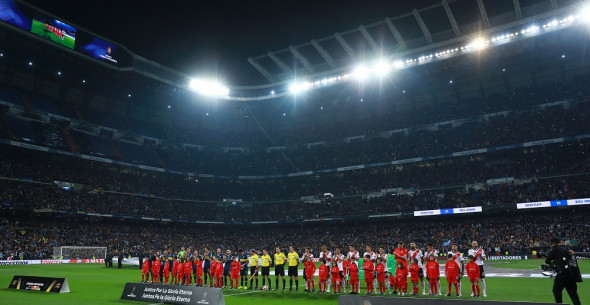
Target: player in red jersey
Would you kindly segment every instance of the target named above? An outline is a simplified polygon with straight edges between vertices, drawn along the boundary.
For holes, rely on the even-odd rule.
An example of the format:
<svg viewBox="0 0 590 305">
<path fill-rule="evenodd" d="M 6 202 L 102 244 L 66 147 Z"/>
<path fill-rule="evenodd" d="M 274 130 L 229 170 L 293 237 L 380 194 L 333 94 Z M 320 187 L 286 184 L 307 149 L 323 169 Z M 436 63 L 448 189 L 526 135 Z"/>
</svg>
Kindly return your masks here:
<svg viewBox="0 0 590 305">
<path fill-rule="evenodd" d="M 437 260 L 438 260 L 439 253 L 438 250 L 434 249 L 432 243 L 430 243 L 427 245 L 427 249 L 424 257 L 426 261 L 429 261 L 430 256 L 433 255 L 436 261 Z M 441 295 L 441 290 L 440 281 L 437 281 L 437 287 L 438 295 Z M 424 267 L 426 270 L 426 267 L 424 263 Z M 431 296 L 432 295 L 432 291 L 430 291 Z M 428 280 L 428 276 L 426 273 L 427 278 Z"/>
<path fill-rule="evenodd" d="M 417 263 L 420 269 L 418 275 L 420 283 L 421 281 L 422 287 L 422 294 L 426 296 L 426 288 L 424 278 L 424 274 L 425 272 L 423 262 L 427 257 L 424 254 L 422 250 L 417 248 L 416 243 L 412 241 L 409 245 L 410 247 L 408 251 L 408 255 L 410 260 L 414 258 L 416 258 L 418 263 Z"/>
<path fill-rule="evenodd" d="M 176 283 L 177 285 L 177 266 L 179 262 L 176 256 L 175 255 L 171 269 L 172 275 L 171 284 L 175 285 Z"/>
<path fill-rule="evenodd" d="M 358 294 L 359 288 L 359 271 L 357 259 L 355 256 L 351 256 L 350 273 L 350 280 L 351 290 L 350 294 Z"/>
<path fill-rule="evenodd" d="M 341 290 L 340 281 L 340 270 L 336 261 L 332 261 L 332 268 L 330 269 L 332 286 L 333 284 L 334 288 L 334 293 L 340 294 Z"/>
<path fill-rule="evenodd" d="M 428 277 L 431 295 L 439 295 L 438 284 L 440 277 L 440 267 L 436 260 L 435 256 L 431 254 L 429 257 L 429 261 L 426 265 L 427 273 L 427 277 Z"/>
<path fill-rule="evenodd" d="M 187 286 L 191 284 L 192 264 L 192 263 L 190 259 L 186 259 L 186 260 L 183 266 L 184 280 L 186 286 L 187 284 Z"/>
<path fill-rule="evenodd" d="M 364 262 L 362 268 L 364 270 L 364 274 L 365 280 L 367 287 L 367 294 L 371 294 L 373 291 L 373 279 L 374 265 L 372 261 L 371 260 L 371 256 L 370 254 L 366 254 L 364 260 Z"/>
<path fill-rule="evenodd" d="M 341 279 L 344 293 L 346 292 L 346 285 L 349 285 L 349 280 L 348 280 L 350 272 L 350 266 L 351 262 L 349 257 L 347 256 L 345 256 L 343 261 L 342 263 L 343 271 L 343 275 Z"/>
<path fill-rule="evenodd" d="M 480 288 L 479 284 L 480 270 L 479 266 L 475 263 L 475 259 L 473 255 L 469 255 L 468 258 L 468 262 L 465 267 L 466 272 L 472 285 L 472 293 L 474 297 L 480 297 Z"/>
<path fill-rule="evenodd" d="M 448 259 L 447 263 L 445 265 L 445 275 L 447 280 L 448 286 L 448 291 L 447 296 L 451 296 L 451 286 L 454 285 L 456 292 L 457 296 L 459 296 L 460 295 L 458 285 L 458 278 L 460 273 L 460 269 L 459 265 L 455 262 L 453 254 L 449 253 L 447 257 Z"/>
<path fill-rule="evenodd" d="M 178 285 L 182 285 L 183 280 L 184 276 L 184 258 L 180 259 L 179 259 L 178 263 L 175 265 L 176 271 L 176 276 L 177 274 L 176 280 L 177 278 L 176 283 Z"/>
<path fill-rule="evenodd" d="M 399 295 L 407 295 L 407 283 L 408 270 L 403 262 L 401 262 L 397 264 L 397 268 L 395 274 L 397 284 L 397 288 Z"/>
<path fill-rule="evenodd" d="M 145 283 L 147 283 L 149 279 L 150 263 L 148 259 L 148 257 L 144 257 L 142 265 L 142 277 L 141 281 Z"/>
<path fill-rule="evenodd" d="M 409 267 L 410 279 L 411 279 L 412 287 L 412 295 L 417 296 L 419 292 L 419 284 L 420 278 L 419 276 L 421 268 L 418 264 L 418 262 L 417 258 L 413 257 L 411 259 L 411 263 Z"/>
<path fill-rule="evenodd" d="M 234 256 L 232 263 L 230 265 L 231 280 L 230 281 L 230 289 L 237 289 L 238 287 L 238 282 L 240 278 L 241 265 L 239 261 L 238 260 L 238 256 Z"/>
<path fill-rule="evenodd" d="M 375 269 L 379 290 L 379 294 L 381 295 L 385 294 L 385 288 L 386 290 L 385 283 L 385 276 L 386 268 L 381 257 L 377 257 L 377 266 L 376 264 Z"/>
<path fill-rule="evenodd" d="M 464 270 L 463 253 L 459 252 L 457 244 L 453 243 L 452 246 L 452 250 L 447 253 L 453 255 L 453 259 L 460 267 L 460 269 L 458 275 L 458 283 L 459 293 L 458 297 L 462 295 L 462 292 L 461 279 L 464 274 Z"/>
<path fill-rule="evenodd" d="M 307 288 L 304 292 L 315 292 L 315 282 L 314 280 L 316 268 L 310 256 L 306 256 L 304 259 L 304 271 L 306 275 L 306 282 Z"/>
<path fill-rule="evenodd" d="M 407 269 L 408 252 L 406 248 L 404 248 L 404 242 L 400 241 L 398 242 L 398 246 L 394 251 L 394 257 L 396 260 L 396 266 L 400 263 L 404 264 L 404 268 Z"/>
<path fill-rule="evenodd" d="M 321 258 L 320 260 L 319 275 L 319 292 L 322 293 L 326 292 L 326 289 L 329 272 L 329 268 L 325 259 Z"/>
<path fill-rule="evenodd" d="M 160 259 L 157 255 L 155 258 L 155 261 L 152 262 L 152 283 L 159 283 L 160 279 L 160 278 L 159 274 L 161 265 Z"/>
<path fill-rule="evenodd" d="M 194 263 L 196 267 L 195 277 L 195 285 L 198 286 L 203 286 L 203 261 L 202 256 L 198 255 L 195 260 Z"/>
<path fill-rule="evenodd" d="M 167 284 L 168 284 L 170 272 L 170 263 L 166 258 L 164 265 L 163 275 L 164 279 L 164 283 Z"/>
<path fill-rule="evenodd" d="M 210 279 L 211 279 L 210 283 L 210 287 L 217 287 L 217 280 L 216 276 L 217 264 L 218 263 L 214 255 L 211 257 L 210 272 Z"/>
<path fill-rule="evenodd" d="M 216 280 L 217 288 L 223 288 L 223 267 L 222 258 L 218 257 L 216 257 L 217 264 L 216 265 L 216 271 L 215 276 L 216 274 Z"/>
</svg>

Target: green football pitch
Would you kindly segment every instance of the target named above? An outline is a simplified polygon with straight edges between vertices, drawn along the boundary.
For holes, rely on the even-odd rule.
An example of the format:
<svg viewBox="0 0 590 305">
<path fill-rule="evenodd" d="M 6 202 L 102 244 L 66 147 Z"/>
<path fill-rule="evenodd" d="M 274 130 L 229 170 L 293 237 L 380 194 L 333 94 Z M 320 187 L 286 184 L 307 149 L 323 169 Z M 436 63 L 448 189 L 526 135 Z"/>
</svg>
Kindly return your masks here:
<svg viewBox="0 0 590 305">
<path fill-rule="evenodd" d="M 33 20 L 31 30 L 31 32 L 40 36 L 44 38 L 67 47 L 74 50 L 75 39 L 65 35 L 63 40 L 59 38 L 56 34 L 53 33 L 44 26 L 44 24 L 36 20 Z"/>
<path fill-rule="evenodd" d="M 113 268 L 107 269 L 101 264 L 63 264 L 55 265 L 0 266 L 0 284 L 7 288 L 14 275 L 22 275 L 56 277 L 63 277 L 67 278 L 71 292 L 63 294 L 16 290 L 5 288 L 0 288 L 0 299 L 2 304 L 144 304 L 141 302 L 120 300 L 125 282 L 139 282 L 141 278 L 140 271 L 137 267 L 125 266 L 121 269 Z M 553 298 L 551 292 L 552 280 L 548 278 L 486 278 L 488 300 L 531 301 L 553 303 Z M 225 303 L 229 305 L 238 304 L 243 305 L 274 304 L 338 304 L 338 295 L 297 292 L 288 292 L 236 290 L 224 289 Z M 578 284 L 578 290 L 583 304 L 590 302 L 590 281 Z M 500 266 L 510 268 L 523 268 L 523 261 L 519 262 L 495 262 Z M 465 296 L 461 299 L 470 299 L 470 285 L 464 279 L 462 289 Z M 590 267 L 590 262 L 584 261 L 581 265 L 581 270 L 587 273 Z M 524 264 L 532 268 L 539 265 L 540 260 L 533 260 Z M 446 282 L 442 278 L 443 293 L 446 292 Z M 569 298 L 564 290 L 564 302 L 569 303 Z M 300 291 L 304 289 L 304 282 L 299 280 Z M 395 299 L 400 296 L 390 296 Z"/>
</svg>

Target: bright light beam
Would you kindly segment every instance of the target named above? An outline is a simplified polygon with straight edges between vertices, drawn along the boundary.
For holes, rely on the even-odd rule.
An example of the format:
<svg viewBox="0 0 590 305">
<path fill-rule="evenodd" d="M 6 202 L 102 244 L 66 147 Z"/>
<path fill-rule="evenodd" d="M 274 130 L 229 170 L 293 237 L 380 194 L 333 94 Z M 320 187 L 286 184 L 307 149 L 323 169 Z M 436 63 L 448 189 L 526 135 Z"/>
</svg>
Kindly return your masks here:
<svg viewBox="0 0 590 305">
<path fill-rule="evenodd" d="M 475 39 L 471 42 L 471 47 L 475 50 L 482 50 L 486 48 L 487 46 L 486 40 L 480 37 Z"/>
<path fill-rule="evenodd" d="M 189 88 L 194 91 L 200 94 L 208 96 L 229 96 L 230 91 L 228 87 L 218 81 L 210 80 L 191 79 L 189 83 Z"/>
<path fill-rule="evenodd" d="M 364 80 L 368 78 L 370 76 L 371 72 L 366 66 L 357 66 L 353 71 L 353 76 L 359 80 Z"/>
<path fill-rule="evenodd" d="M 379 61 L 374 65 L 373 70 L 378 76 L 382 77 L 387 75 L 391 70 L 391 65 L 388 63 L 384 61 Z"/>
</svg>

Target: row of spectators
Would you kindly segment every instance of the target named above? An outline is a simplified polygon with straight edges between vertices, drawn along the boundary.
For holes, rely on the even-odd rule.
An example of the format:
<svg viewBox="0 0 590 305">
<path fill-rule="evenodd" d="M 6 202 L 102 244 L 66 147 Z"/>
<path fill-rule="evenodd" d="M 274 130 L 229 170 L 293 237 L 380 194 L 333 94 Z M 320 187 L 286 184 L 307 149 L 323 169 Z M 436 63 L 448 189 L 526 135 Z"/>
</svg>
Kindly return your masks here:
<svg viewBox="0 0 590 305">
<path fill-rule="evenodd" d="M 50 258 L 55 246 L 105 246 L 110 251 L 117 250 L 136 255 L 152 250 L 177 249 L 188 246 L 201 252 L 204 247 L 236 250 L 241 249 L 269 250 L 279 247 L 285 250 L 292 244 L 299 253 L 307 246 L 317 255 L 324 244 L 332 251 L 337 246 L 347 250 L 350 244 L 362 252 L 367 244 L 376 249 L 380 248 L 393 249 L 399 240 L 407 242 L 414 241 L 422 248 L 431 243 L 439 250 L 445 251 L 451 247 L 442 245 L 450 241 L 458 244 L 461 250 L 466 251 L 472 240 L 476 240 L 490 255 L 525 254 L 548 247 L 550 236 L 559 236 L 568 240 L 570 245 L 578 251 L 590 251 L 590 211 L 561 210 L 547 216 L 532 214 L 508 214 L 471 218 L 460 216 L 427 218 L 412 218 L 383 222 L 361 223 L 345 223 L 315 226 L 299 224 L 283 227 L 232 228 L 223 226 L 211 227 L 143 222 L 113 222 L 105 219 L 60 215 L 52 218 L 31 216 L 23 219 L 12 216 L 1 220 L 0 251 L 4 257 L 27 258 Z"/>
<path fill-rule="evenodd" d="M 108 164 L 14 148 L 0 145 L 0 176 L 15 179 L 22 179 L 48 183 L 55 181 L 63 181 L 84 185 L 84 192 L 95 190 L 138 194 L 169 199 L 175 199 L 220 202 L 224 199 L 241 199 L 248 202 L 264 202 L 284 200 L 291 201 L 299 200 L 304 196 L 318 196 L 329 192 L 336 197 L 349 196 L 362 196 L 388 189 L 401 189 L 407 191 L 421 191 L 431 189 L 439 189 L 482 183 L 490 179 L 513 177 L 517 179 L 532 179 L 549 176 L 584 174 L 589 170 L 590 141 L 583 140 L 550 145 L 493 152 L 483 154 L 426 161 L 415 163 L 377 168 L 299 177 L 265 180 L 231 180 L 191 177 L 126 168 Z"/>
</svg>

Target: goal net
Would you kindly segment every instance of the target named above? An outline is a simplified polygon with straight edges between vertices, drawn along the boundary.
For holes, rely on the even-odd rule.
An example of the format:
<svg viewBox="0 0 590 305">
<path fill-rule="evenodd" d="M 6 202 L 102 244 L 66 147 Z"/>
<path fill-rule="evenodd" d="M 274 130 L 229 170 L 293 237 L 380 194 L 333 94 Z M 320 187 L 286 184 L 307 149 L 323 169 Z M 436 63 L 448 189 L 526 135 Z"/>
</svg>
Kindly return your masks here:
<svg viewBox="0 0 590 305">
<path fill-rule="evenodd" d="M 91 247 L 69 246 L 63 246 L 61 247 L 54 247 L 53 257 L 56 259 L 106 259 L 107 247 Z"/>
</svg>

